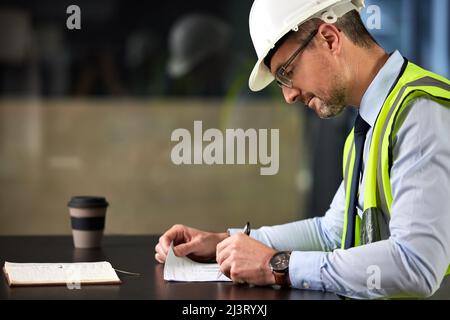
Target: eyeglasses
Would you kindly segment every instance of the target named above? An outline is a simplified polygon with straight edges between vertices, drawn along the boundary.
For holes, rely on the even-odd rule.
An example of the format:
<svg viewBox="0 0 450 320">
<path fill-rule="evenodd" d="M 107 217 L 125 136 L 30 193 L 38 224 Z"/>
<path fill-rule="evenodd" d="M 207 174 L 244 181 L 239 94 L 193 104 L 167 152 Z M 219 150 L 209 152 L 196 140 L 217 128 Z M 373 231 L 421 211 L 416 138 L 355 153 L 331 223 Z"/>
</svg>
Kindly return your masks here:
<svg viewBox="0 0 450 320">
<path fill-rule="evenodd" d="M 319 30 L 314 30 L 308 37 L 305 41 L 293 54 L 286 63 L 279 68 L 276 72 L 275 74 L 275 78 L 277 83 L 280 87 L 285 87 L 292 88 L 293 86 L 292 80 L 290 76 L 288 74 L 287 69 L 290 65 L 302 51 L 304 51 L 309 44 L 317 34 Z"/>
</svg>

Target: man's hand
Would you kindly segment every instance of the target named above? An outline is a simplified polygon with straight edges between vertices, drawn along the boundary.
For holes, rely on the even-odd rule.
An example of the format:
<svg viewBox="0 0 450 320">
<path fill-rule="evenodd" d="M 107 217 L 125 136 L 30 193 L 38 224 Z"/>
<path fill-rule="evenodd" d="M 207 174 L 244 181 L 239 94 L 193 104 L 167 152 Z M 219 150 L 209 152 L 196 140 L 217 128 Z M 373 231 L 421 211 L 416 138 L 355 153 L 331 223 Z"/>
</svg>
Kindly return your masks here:
<svg viewBox="0 0 450 320">
<path fill-rule="evenodd" d="M 174 225 L 159 238 L 159 242 L 155 247 L 155 258 L 158 262 L 163 263 L 165 262 L 168 252 L 170 244 L 173 240 L 174 244 L 173 250 L 176 256 L 187 256 L 195 261 L 202 262 L 210 261 L 215 259 L 216 249 L 217 244 L 228 237 L 227 233 L 211 233 L 195 229 L 182 225 Z"/>
<path fill-rule="evenodd" d="M 216 259 L 220 267 L 221 272 L 228 277 L 234 282 L 239 283 L 246 283 L 258 285 L 270 285 L 275 284 L 275 280 L 269 265 L 270 258 L 277 252 L 275 250 L 264 245 L 260 242 L 240 233 L 226 239 L 217 245 Z"/>
</svg>

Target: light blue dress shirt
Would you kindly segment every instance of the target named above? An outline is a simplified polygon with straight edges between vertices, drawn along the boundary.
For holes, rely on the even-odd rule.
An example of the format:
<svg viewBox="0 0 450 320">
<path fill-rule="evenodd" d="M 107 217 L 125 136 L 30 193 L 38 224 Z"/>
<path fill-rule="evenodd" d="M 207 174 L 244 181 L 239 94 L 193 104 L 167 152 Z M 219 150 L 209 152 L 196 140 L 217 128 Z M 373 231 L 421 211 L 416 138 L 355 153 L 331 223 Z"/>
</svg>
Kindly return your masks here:
<svg viewBox="0 0 450 320">
<path fill-rule="evenodd" d="M 301 289 L 327 291 L 353 298 L 427 297 L 433 294 L 440 286 L 450 261 L 450 109 L 441 106 L 431 100 L 422 98 L 413 101 L 409 112 L 396 136 L 393 148 L 393 166 L 391 172 L 391 182 L 393 198 L 389 228 L 391 233 L 390 239 L 346 250 L 340 250 L 343 227 L 345 200 L 345 191 L 342 183 L 339 188 L 325 216 L 278 226 L 260 228 L 251 232 L 252 237 L 277 250 L 292 250 L 289 268 L 292 287 Z M 390 89 L 400 73 L 404 60 L 398 51 L 393 53 L 387 62 L 377 75 L 363 96 L 360 108 L 360 114 L 372 127 L 367 134 L 363 159 L 364 165 L 366 161 L 374 124 Z M 364 192 L 364 183 L 366 176 L 364 171 L 360 187 L 358 215 L 362 215 Z M 230 229 L 232 235 L 237 229 Z"/>
</svg>

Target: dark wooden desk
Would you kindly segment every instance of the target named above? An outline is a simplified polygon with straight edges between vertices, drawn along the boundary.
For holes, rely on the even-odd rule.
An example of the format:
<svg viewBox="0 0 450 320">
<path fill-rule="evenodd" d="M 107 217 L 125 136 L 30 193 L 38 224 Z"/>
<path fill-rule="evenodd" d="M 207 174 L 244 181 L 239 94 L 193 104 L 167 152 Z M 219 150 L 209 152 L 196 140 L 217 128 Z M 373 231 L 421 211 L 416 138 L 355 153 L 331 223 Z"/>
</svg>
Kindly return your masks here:
<svg viewBox="0 0 450 320">
<path fill-rule="evenodd" d="M 138 277 L 118 274 L 123 281 L 122 285 L 114 286 L 82 286 L 80 290 L 71 290 L 64 286 L 58 287 L 34 287 L 8 288 L 3 271 L 0 280 L 0 299 L 139 299 L 162 300 L 278 300 L 301 300 L 310 299 L 319 300 L 338 299 L 336 295 L 328 293 L 284 289 L 276 290 L 271 288 L 251 287 L 247 285 L 235 285 L 231 283 L 184 283 L 164 282 L 163 277 L 163 266 L 156 263 L 154 259 L 154 249 L 158 236 L 111 236 L 105 237 L 102 249 L 94 250 L 82 250 L 73 248 L 71 236 L 0 236 L 0 263 L 2 267 L 5 261 L 16 262 L 62 262 L 109 261 L 115 268 L 140 273 Z M 446 279 L 441 289 L 433 298 L 450 299 L 450 281 Z"/>
</svg>

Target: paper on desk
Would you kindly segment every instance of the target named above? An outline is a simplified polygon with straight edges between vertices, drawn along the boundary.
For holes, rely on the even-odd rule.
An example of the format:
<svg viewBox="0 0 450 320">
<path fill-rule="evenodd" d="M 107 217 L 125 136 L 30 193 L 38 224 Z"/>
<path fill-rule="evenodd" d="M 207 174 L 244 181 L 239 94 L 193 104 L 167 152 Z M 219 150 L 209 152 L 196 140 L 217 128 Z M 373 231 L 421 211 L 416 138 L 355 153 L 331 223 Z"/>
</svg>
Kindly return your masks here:
<svg viewBox="0 0 450 320">
<path fill-rule="evenodd" d="M 171 244 L 166 260 L 164 268 L 164 280 L 171 281 L 194 282 L 203 282 L 226 281 L 231 281 L 230 279 L 221 273 L 219 273 L 220 269 L 218 263 L 198 263 L 186 257 L 176 257 L 173 251 L 173 244 Z"/>
<path fill-rule="evenodd" d="M 47 285 L 66 285 L 74 283 L 85 284 L 120 284 L 121 282 L 112 266 L 109 262 L 102 262 L 70 263 L 15 263 L 5 262 L 3 270 L 7 277 L 8 282 L 10 286 Z"/>
</svg>

